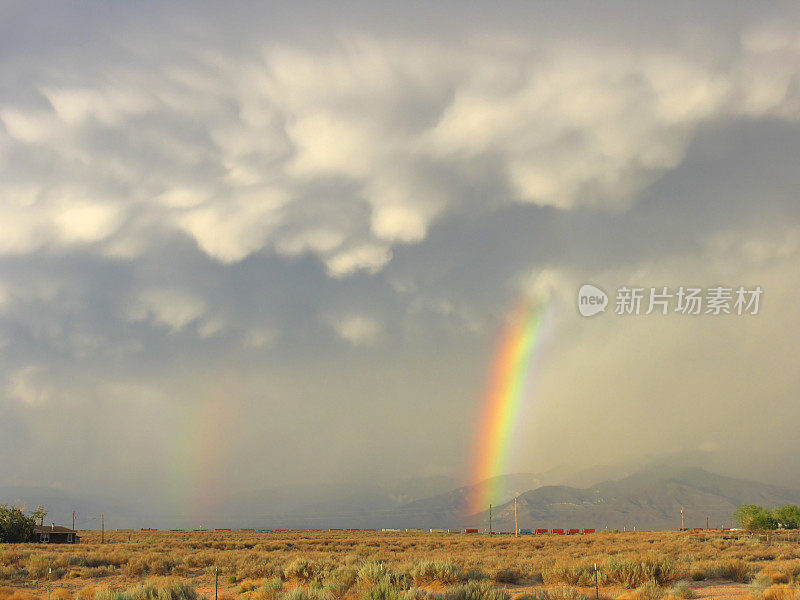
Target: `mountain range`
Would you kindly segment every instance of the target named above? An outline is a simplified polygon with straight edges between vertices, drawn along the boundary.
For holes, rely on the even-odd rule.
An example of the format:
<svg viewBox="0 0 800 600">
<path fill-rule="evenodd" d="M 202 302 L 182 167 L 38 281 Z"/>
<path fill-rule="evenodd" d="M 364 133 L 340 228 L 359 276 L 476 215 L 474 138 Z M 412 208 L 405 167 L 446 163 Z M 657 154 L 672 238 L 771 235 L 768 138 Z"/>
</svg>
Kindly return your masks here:
<svg viewBox="0 0 800 600">
<path fill-rule="evenodd" d="M 554 485 L 555 473 L 505 475 L 473 485 L 456 487 L 455 479 L 444 477 L 393 480 L 361 484 L 334 484 L 279 486 L 237 494 L 213 514 L 200 519 L 177 511 L 156 511 L 140 503 L 83 496 L 55 488 L 0 486 L 0 503 L 46 504 L 53 521 L 70 525 L 72 509 L 78 512 L 77 527 L 99 528 L 99 513 L 104 512 L 107 528 L 157 527 L 162 529 L 207 527 L 278 528 L 409 528 L 488 527 L 488 510 L 469 515 L 476 498 L 485 498 L 487 489 L 494 491 L 492 522 L 495 531 L 514 530 L 514 497 L 517 501 L 517 519 L 520 528 L 673 529 L 680 528 L 680 509 L 685 508 L 685 527 L 705 527 L 707 517 L 713 527 L 730 526 L 732 513 L 740 504 L 751 503 L 769 506 L 800 503 L 800 490 L 717 474 L 701 468 L 658 464 L 626 475 L 614 469 L 579 470 L 570 474 L 571 481 L 585 482 L 593 475 L 608 475 L 608 479 L 584 485 Z"/>
</svg>

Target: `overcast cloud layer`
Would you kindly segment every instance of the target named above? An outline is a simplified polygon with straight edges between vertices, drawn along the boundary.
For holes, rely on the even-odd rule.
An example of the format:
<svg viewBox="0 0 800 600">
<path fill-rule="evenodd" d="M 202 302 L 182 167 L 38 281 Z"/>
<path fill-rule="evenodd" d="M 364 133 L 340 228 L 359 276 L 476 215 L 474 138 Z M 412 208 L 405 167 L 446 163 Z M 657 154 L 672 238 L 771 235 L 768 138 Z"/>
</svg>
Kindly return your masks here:
<svg viewBox="0 0 800 600">
<path fill-rule="evenodd" d="M 404 11 L 376 5 L 261 7 L 163 4 L 11 4 L 0 9 L 0 461 L 2 481 L 129 495 L 148 488 L 153 505 L 173 507 L 193 489 L 212 497 L 199 511 L 223 503 L 226 493 L 283 483 L 444 474 L 464 479 L 492 355 L 514 303 L 528 295 L 548 300 L 557 319 L 518 429 L 512 468 L 530 471 L 700 449 L 726 454 L 746 443 L 766 453 L 794 451 L 800 384 L 797 377 L 800 271 L 800 15 L 795 7 L 772 4 L 764 13 L 730 3 L 662 7 L 620 4 L 603 11 L 583 5 L 449 5 Z M 612 292 L 619 286 L 763 286 L 762 312 L 754 317 L 579 317 L 574 292 L 588 280 Z"/>
</svg>

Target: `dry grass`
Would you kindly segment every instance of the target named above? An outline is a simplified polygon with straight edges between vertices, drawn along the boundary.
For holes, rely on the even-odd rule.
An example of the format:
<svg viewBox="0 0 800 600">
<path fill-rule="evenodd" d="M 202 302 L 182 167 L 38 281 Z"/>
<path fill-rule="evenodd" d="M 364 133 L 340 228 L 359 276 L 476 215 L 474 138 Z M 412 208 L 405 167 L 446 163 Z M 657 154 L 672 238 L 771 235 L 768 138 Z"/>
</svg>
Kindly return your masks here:
<svg viewBox="0 0 800 600">
<path fill-rule="evenodd" d="M 213 597 L 215 569 L 219 569 L 220 599 L 236 600 L 510 600 L 583 600 L 584 595 L 594 598 L 595 577 L 607 600 L 621 594 L 621 600 L 661 600 L 692 597 L 697 586 L 732 586 L 752 582 L 746 591 L 756 600 L 800 600 L 796 594 L 800 572 L 800 548 L 796 543 L 749 538 L 725 540 L 715 536 L 673 532 L 604 533 L 582 536 L 505 536 L 344 532 L 106 532 L 106 543 L 100 545 L 98 532 L 85 532 L 81 545 L 41 546 L 30 544 L 0 547 L 0 600 L 29 600 L 47 597 L 48 576 L 52 600 L 146 600 L 160 593 L 159 600 L 177 600 L 169 588 L 152 582 L 164 581 L 190 586 L 180 593 Z"/>
</svg>

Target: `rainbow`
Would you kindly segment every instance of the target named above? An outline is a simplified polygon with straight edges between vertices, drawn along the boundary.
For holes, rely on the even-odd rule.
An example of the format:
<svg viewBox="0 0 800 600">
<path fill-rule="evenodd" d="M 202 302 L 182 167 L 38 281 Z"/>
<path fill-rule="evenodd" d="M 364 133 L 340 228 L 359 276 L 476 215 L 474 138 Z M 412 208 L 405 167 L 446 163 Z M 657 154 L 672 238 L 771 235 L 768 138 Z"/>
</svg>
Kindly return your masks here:
<svg viewBox="0 0 800 600">
<path fill-rule="evenodd" d="M 534 299 L 525 299 L 514 312 L 496 355 L 490 377 L 490 383 L 479 425 L 471 471 L 470 481 L 481 484 L 468 501 L 468 514 L 472 515 L 487 510 L 489 503 L 502 500 L 503 491 L 495 477 L 506 474 L 520 408 L 528 395 L 530 381 L 544 337 L 549 310 L 547 304 Z"/>
</svg>

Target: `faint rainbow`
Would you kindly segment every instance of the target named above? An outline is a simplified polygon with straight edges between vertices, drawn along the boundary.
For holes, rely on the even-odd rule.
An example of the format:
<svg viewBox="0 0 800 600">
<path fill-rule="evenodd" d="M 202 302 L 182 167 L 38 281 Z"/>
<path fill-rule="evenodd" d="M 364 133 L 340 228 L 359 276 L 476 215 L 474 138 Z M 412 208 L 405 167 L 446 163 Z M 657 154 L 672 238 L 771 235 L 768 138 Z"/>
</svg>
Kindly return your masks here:
<svg viewBox="0 0 800 600">
<path fill-rule="evenodd" d="M 503 491 L 495 478 L 507 473 L 514 436 L 521 407 L 528 396 L 539 353 L 543 344 L 551 311 L 546 303 L 536 299 L 526 299 L 516 307 L 494 360 L 484 406 L 479 422 L 470 479 L 473 483 L 482 483 L 470 499 L 467 514 L 475 514 L 487 510 L 489 503 L 501 499 Z"/>
<path fill-rule="evenodd" d="M 219 524 L 211 521 L 226 487 L 228 472 L 231 466 L 230 436 L 232 432 L 233 418 L 236 412 L 236 393 L 216 385 L 203 392 L 189 403 L 183 405 L 176 417 L 180 424 L 173 430 L 175 435 L 172 470 L 172 496 L 177 506 L 183 508 L 179 517 L 191 519 L 191 527 L 212 527 Z"/>
</svg>

